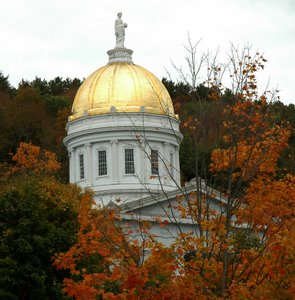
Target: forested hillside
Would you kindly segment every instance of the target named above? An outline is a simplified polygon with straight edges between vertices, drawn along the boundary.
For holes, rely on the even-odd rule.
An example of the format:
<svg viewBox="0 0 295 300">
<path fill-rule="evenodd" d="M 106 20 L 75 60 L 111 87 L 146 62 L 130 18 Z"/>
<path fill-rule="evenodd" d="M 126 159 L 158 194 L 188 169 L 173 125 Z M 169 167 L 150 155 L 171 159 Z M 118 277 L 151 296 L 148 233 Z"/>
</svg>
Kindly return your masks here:
<svg viewBox="0 0 295 300">
<path fill-rule="evenodd" d="M 212 159 L 210 159 L 212 150 L 218 147 L 222 147 L 224 143 L 223 138 L 224 131 L 223 124 L 227 117 L 226 112 L 235 106 L 241 100 L 228 89 L 221 92 L 215 89 L 206 87 L 202 83 L 193 90 L 190 85 L 180 82 L 176 83 L 164 77 L 163 82 L 171 96 L 174 104 L 175 112 L 179 115 L 181 130 L 184 136 L 184 138 L 180 146 L 180 155 L 181 169 L 183 182 L 192 179 L 198 174 L 203 178 L 210 176 L 208 167 Z M 285 105 L 279 101 L 267 103 L 265 110 L 268 110 L 269 122 L 288 124 L 295 129 L 295 104 Z M 295 175 L 295 133 L 293 129 L 288 148 L 282 154 L 279 160 L 280 169 L 285 172 L 290 172 Z M 260 103 L 259 99 L 256 103 Z"/>
<path fill-rule="evenodd" d="M 10 85 L 8 77 L 0 73 L 0 138 L 1 142 L 0 149 L 0 162 L 9 162 L 11 158 L 11 153 L 15 153 L 21 141 L 22 142 L 29 142 L 40 147 L 51 151 L 55 153 L 62 165 L 59 175 L 62 180 L 68 181 L 68 157 L 62 141 L 66 134 L 65 129 L 67 119 L 70 113 L 71 106 L 76 92 L 82 82 L 78 79 L 63 79 L 59 77 L 48 81 L 37 77 L 31 82 L 24 80 L 20 82 L 18 87 L 14 88 Z"/>
<path fill-rule="evenodd" d="M 0 148 L 0 162 L 10 162 L 11 154 L 15 152 L 21 142 L 29 142 L 56 153 L 58 159 L 61 163 L 62 167 L 58 174 L 63 181 L 68 181 L 68 157 L 62 141 L 66 134 L 65 128 L 75 94 L 82 81 L 76 78 L 72 79 L 57 77 L 51 80 L 47 80 L 36 77 L 32 82 L 22 80 L 17 88 L 11 86 L 8 76 L 0 72 L 0 137 L 1 141 Z M 175 110 L 181 122 L 181 130 L 184 136 L 180 149 L 180 161 L 183 182 L 196 177 L 196 167 L 202 176 L 206 176 L 210 162 L 210 152 L 222 143 L 222 123 L 224 119 L 224 109 L 233 105 L 238 101 L 229 89 L 222 92 L 208 88 L 201 84 L 196 89 L 192 89 L 189 85 L 182 82 L 174 82 L 165 78 L 163 82 L 170 94 L 174 104 Z M 280 100 L 269 104 L 268 110 L 272 111 L 278 124 L 284 121 L 289 122 L 291 126 L 295 128 L 295 104 L 284 105 Z M 283 152 L 279 164 L 282 169 L 286 168 L 290 172 L 295 173 L 295 137 L 294 132 L 289 142 L 289 148 Z"/>
</svg>

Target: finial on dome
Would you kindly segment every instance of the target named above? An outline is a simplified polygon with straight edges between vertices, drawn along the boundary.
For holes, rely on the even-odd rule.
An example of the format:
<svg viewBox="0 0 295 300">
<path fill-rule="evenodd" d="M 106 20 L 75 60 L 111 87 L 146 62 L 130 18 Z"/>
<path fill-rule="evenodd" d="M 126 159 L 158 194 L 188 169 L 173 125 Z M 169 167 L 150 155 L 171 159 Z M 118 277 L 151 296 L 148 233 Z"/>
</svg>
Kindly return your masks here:
<svg viewBox="0 0 295 300">
<path fill-rule="evenodd" d="M 117 13 L 117 18 L 115 22 L 115 29 L 116 43 L 115 48 L 108 51 L 107 52 L 109 56 L 109 64 L 112 63 L 118 62 L 133 63 L 132 59 L 132 55 L 133 51 L 130 49 L 125 48 L 124 44 L 125 38 L 125 28 L 127 28 L 127 23 L 124 23 L 122 19 L 121 20 L 122 15 L 122 11 Z"/>
</svg>

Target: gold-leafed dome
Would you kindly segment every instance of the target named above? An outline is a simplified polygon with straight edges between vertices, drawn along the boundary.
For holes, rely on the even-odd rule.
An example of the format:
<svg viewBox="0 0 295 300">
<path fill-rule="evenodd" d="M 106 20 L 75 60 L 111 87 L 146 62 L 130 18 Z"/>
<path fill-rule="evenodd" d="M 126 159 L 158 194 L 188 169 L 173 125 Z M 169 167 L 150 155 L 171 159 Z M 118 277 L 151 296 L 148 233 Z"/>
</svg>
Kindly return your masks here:
<svg viewBox="0 0 295 300">
<path fill-rule="evenodd" d="M 160 80 L 154 75 L 143 67 L 127 62 L 113 62 L 97 70 L 85 80 L 79 89 L 75 97 L 70 118 L 70 120 L 74 120 L 86 115 L 96 115 L 107 114 L 115 111 L 128 113 L 139 112 L 144 112 L 161 115 L 167 115 L 175 117 L 172 101 L 166 89 Z"/>
</svg>

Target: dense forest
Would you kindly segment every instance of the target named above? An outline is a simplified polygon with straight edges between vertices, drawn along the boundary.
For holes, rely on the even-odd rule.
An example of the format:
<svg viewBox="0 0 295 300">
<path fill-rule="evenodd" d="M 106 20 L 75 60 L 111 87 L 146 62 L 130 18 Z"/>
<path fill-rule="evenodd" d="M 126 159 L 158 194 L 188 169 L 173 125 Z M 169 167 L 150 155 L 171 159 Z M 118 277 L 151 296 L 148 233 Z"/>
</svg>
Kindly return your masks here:
<svg viewBox="0 0 295 300">
<path fill-rule="evenodd" d="M 207 200 L 214 195 L 203 195 L 197 192 L 175 199 L 180 202 L 176 208 L 184 218 L 189 218 L 200 232 L 199 236 L 190 233 L 180 234 L 173 245 L 166 247 L 149 234 L 150 223 L 139 220 L 140 234 L 146 236 L 145 245 L 128 239 L 128 233 L 121 229 L 118 211 L 95 208 L 90 191 L 82 191 L 75 185 L 68 184 L 68 155 L 62 141 L 66 134 L 65 128 L 75 94 L 83 80 L 56 77 L 50 81 L 36 77 L 33 81 L 22 80 L 17 88 L 12 87 L 8 76 L 0 72 L 0 299 L 293 299 L 295 282 L 294 255 L 295 240 L 294 225 L 295 189 L 295 104 L 286 105 L 279 101 L 267 101 L 265 94 L 257 97 L 255 81 L 256 62 L 251 63 L 247 61 L 241 70 L 242 75 L 247 74 L 240 92 L 234 93 L 230 90 L 214 84 L 201 84 L 194 86 L 184 82 L 174 82 L 166 78 L 162 80 L 171 96 L 184 138 L 180 146 L 180 157 L 182 184 L 196 177 L 196 188 L 202 180 L 221 191 L 224 202 L 219 202 L 225 214 L 219 214 L 209 208 Z M 142 253 L 147 249 L 151 252 L 145 262 L 141 258 Z M 166 223 L 159 218 L 157 222 L 164 228 Z"/>
<path fill-rule="evenodd" d="M 62 162 L 62 168 L 59 175 L 62 180 L 67 181 L 68 179 L 67 153 L 62 141 L 66 134 L 65 129 L 67 119 L 70 114 L 71 106 L 76 92 L 82 82 L 80 79 L 63 79 L 59 77 L 48 81 L 37 77 L 31 82 L 23 80 L 16 89 L 10 85 L 8 77 L 0 73 L 0 99 L 1 103 L 0 114 L 1 118 L 0 123 L 0 135 L 1 141 L 0 152 L 1 162 L 7 162 L 11 161 L 11 154 L 15 153 L 20 142 L 30 142 L 33 144 L 56 153 L 58 160 Z"/>
<path fill-rule="evenodd" d="M 22 80 L 17 88 L 12 87 L 9 81 L 9 77 L 0 72 L 0 99 L 1 103 L 0 110 L 0 162 L 11 162 L 11 154 L 16 152 L 20 142 L 28 142 L 54 152 L 61 163 L 62 167 L 58 174 L 62 181 L 68 182 L 68 157 L 62 142 L 66 134 L 65 128 L 75 94 L 83 80 L 57 77 L 49 81 L 36 77 L 32 82 Z M 210 152 L 222 143 L 222 134 L 221 130 L 224 117 L 223 111 L 228 106 L 235 105 L 235 98 L 229 89 L 220 94 L 220 101 L 211 101 L 216 91 L 208 88 L 201 84 L 194 89 L 182 82 L 174 82 L 163 77 L 163 82 L 171 96 L 174 105 L 175 111 L 179 116 L 182 131 L 184 138 L 180 148 L 180 161 L 183 182 L 196 177 L 195 160 L 198 156 L 199 169 L 205 168 L 207 170 L 210 163 Z M 274 113 L 277 124 L 283 121 L 289 122 L 294 129 L 295 125 L 295 104 L 286 105 L 279 101 L 269 104 L 269 109 Z M 291 172 L 295 173 L 295 137 L 293 132 L 287 151 L 286 149 L 280 159 L 280 166 L 287 169 Z M 202 139 L 195 137 L 202 135 Z"/>
<path fill-rule="evenodd" d="M 181 132 L 183 133 L 184 138 L 180 146 L 180 155 L 181 171 L 183 182 L 188 181 L 197 175 L 203 178 L 210 176 L 209 167 L 211 160 L 211 154 L 213 149 L 224 146 L 223 135 L 223 123 L 226 118 L 225 111 L 235 106 L 240 100 L 228 88 L 216 95 L 216 89 L 209 88 L 201 84 L 194 89 L 188 84 L 181 82 L 176 83 L 163 77 L 163 82 L 170 94 L 174 104 L 175 112 L 179 115 Z M 266 109 L 270 118 L 269 121 L 275 124 L 288 124 L 295 129 L 295 104 L 286 105 L 279 101 L 268 103 Z M 290 138 L 288 147 L 284 150 L 279 159 L 279 166 L 282 171 L 295 174 L 295 133 L 293 130 Z M 222 182 L 211 182 L 213 185 L 217 184 L 218 189 L 222 188 Z M 256 103 L 260 103 L 259 99 Z"/>
</svg>

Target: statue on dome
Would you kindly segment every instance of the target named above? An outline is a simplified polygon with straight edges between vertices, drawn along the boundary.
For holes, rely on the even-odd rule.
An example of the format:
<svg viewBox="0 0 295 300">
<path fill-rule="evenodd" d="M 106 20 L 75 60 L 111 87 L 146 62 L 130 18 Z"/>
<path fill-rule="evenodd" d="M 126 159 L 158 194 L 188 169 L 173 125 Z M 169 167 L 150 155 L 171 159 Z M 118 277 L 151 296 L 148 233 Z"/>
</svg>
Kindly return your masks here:
<svg viewBox="0 0 295 300">
<path fill-rule="evenodd" d="M 125 33 L 125 28 L 127 28 L 127 23 L 124 23 L 122 19 L 121 20 L 122 14 L 122 12 L 119 12 L 117 15 L 118 18 L 116 19 L 115 24 L 115 28 L 116 44 L 115 48 L 120 47 L 124 47 Z"/>
</svg>

